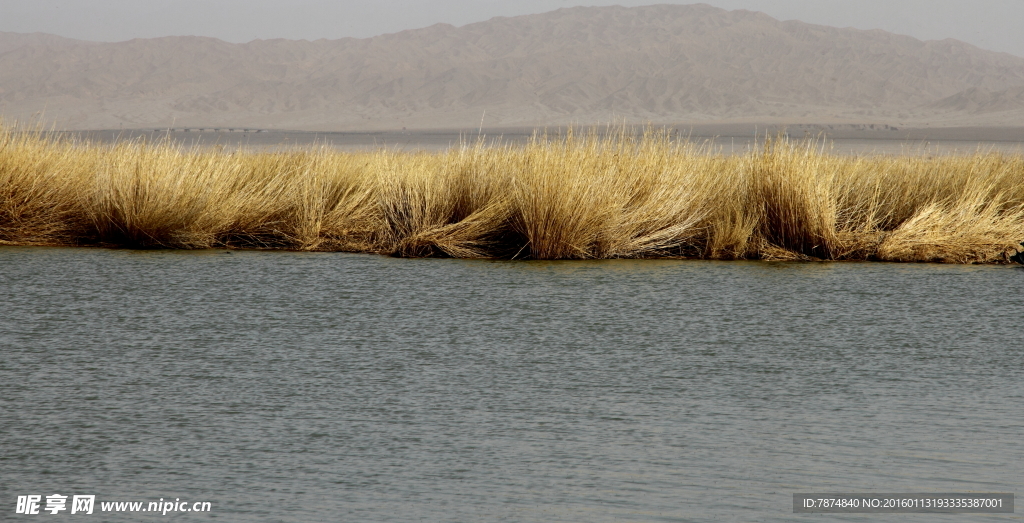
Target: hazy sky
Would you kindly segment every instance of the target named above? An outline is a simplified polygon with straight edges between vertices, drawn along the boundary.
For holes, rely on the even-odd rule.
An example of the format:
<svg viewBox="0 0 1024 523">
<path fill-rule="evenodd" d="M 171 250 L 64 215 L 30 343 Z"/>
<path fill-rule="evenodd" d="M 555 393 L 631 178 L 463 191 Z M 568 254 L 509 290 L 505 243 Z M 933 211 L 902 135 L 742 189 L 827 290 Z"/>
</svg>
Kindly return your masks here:
<svg viewBox="0 0 1024 523">
<path fill-rule="evenodd" d="M 645 5 L 655 3 L 690 4 L 687 0 L 459 0 L 53 0 L 0 0 L 0 31 L 49 33 L 88 40 L 109 41 L 172 35 L 204 35 L 239 43 L 259 38 L 309 39 L 370 36 L 440 23 L 462 25 L 495 17 L 537 13 L 578 5 Z M 1024 56 L 1024 0 L 706 0 L 708 4 L 729 9 L 759 10 L 782 20 L 795 19 L 819 24 L 867 29 L 877 28 L 926 39 L 956 38 L 984 48 Z"/>
</svg>

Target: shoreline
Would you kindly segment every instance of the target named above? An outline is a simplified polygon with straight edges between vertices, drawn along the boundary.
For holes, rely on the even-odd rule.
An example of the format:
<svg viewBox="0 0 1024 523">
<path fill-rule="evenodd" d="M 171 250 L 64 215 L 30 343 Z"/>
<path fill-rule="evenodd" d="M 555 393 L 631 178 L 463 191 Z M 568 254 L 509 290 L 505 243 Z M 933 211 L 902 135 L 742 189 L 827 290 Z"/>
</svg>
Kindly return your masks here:
<svg viewBox="0 0 1024 523">
<path fill-rule="evenodd" d="M 537 132 L 562 137 L 571 126 L 552 126 L 547 128 L 517 127 L 402 129 L 364 131 L 320 131 L 233 127 L 189 127 L 74 130 L 46 131 L 46 135 L 58 140 L 70 139 L 99 144 L 109 144 L 143 140 L 149 143 L 169 142 L 185 148 L 226 148 L 236 150 L 291 150 L 322 146 L 345 152 L 371 151 L 380 148 L 411 152 L 420 150 L 438 152 L 483 140 L 488 146 L 527 145 Z M 846 155 L 876 155 L 969 154 L 980 150 L 1024 155 L 1024 127 L 947 127 L 915 126 L 899 127 L 887 124 L 861 123 L 758 124 L 738 123 L 706 124 L 708 123 L 655 125 L 648 128 L 663 131 L 677 141 L 688 141 L 713 147 L 724 154 L 743 154 L 762 145 L 765 137 L 783 135 L 791 141 L 810 139 L 825 145 L 830 153 Z M 617 134 L 616 127 L 594 126 L 584 128 L 594 130 L 601 136 Z"/>
<path fill-rule="evenodd" d="M 216 245 L 198 248 L 182 248 L 158 246 L 135 246 L 119 244 L 99 244 L 21 243 L 0 241 L 0 250 L 12 248 L 65 249 L 93 249 L 126 252 L 147 253 L 162 253 L 229 254 L 235 252 L 334 254 L 360 255 L 403 259 L 436 260 L 456 260 L 523 263 L 528 262 L 564 262 L 569 263 L 590 262 L 639 261 L 648 262 L 659 261 L 744 263 L 851 264 L 941 265 L 1006 266 L 1024 270 L 1024 266 L 1009 259 L 1014 253 L 1012 248 L 1007 250 L 1007 259 L 993 259 L 983 261 L 969 261 L 962 263 L 922 260 L 886 260 L 866 258 L 825 259 L 808 256 L 801 256 L 774 258 L 717 258 L 678 256 L 629 257 L 609 258 L 559 258 L 553 259 L 482 257 L 463 258 L 447 256 L 403 256 L 386 253 L 352 250 L 308 249 L 285 247 L 261 247 L 226 245 Z M 1018 247 L 1017 252 L 1024 254 L 1024 247 Z"/>
</svg>

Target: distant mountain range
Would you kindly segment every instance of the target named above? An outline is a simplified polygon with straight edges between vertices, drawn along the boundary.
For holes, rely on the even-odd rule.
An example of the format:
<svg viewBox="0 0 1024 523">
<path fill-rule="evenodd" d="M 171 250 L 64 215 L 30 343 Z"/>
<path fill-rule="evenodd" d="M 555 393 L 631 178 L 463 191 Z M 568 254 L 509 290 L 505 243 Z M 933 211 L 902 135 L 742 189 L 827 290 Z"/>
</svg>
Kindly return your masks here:
<svg viewBox="0 0 1024 523">
<path fill-rule="evenodd" d="M 812 122 L 839 121 L 1020 125 L 1024 122 L 1024 58 L 980 49 L 957 40 L 923 41 L 878 30 L 839 29 L 793 21 L 781 22 L 759 12 L 724 10 L 705 5 L 656 5 L 645 7 L 573 7 L 536 15 L 500 18 L 458 27 L 443 24 L 370 38 L 308 41 L 258 40 L 238 45 L 207 37 L 180 36 L 111 43 L 86 42 L 42 34 L 0 33 L 0 113 L 7 119 L 38 119 L 68 129 L 229 126 L 319 130 L 476 127 L 482 119 L 487 127 L 623 121 L 666 123 L 721 121 Z"/>
</svg>

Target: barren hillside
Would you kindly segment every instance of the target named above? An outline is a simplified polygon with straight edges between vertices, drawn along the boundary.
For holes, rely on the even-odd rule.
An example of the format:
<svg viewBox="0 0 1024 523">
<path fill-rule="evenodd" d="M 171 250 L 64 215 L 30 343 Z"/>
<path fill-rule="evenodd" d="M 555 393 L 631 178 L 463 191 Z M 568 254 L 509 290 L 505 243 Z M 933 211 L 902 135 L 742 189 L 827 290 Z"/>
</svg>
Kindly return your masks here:
<svg viewBox="0 0 1024 523">
<path fill-rule="evenodd" d="M 804 122 L 842 119 L 884 122 L 923 121 L 1010 124 L 1022 121 L 1024 105 L 1024 58 L 982 50 L 957 40 L 924 41 L 885 32 L 834 28 L 776 19 L 751 11 L 727 11 L 707 6 L 658 5 L 638 8 L 607 7 L 562 9 L 538 15 L 494 19 L 457 28 L 444 24 L 371 38 L 309 41 L 259 40 L 240 45 L 202 37 L 171 37 L 112 43 L 81 42 L 48 35 L 0 33 L 0 115 L 24 120 L 41 113 L 42 120 L 68 128 L 233 126 L 344 130 L 413 127 L 476 127 L 485 111 L 487 126 L 606 122 L 611 120 L 687 122 L 735 119 Z"/>
</svg>

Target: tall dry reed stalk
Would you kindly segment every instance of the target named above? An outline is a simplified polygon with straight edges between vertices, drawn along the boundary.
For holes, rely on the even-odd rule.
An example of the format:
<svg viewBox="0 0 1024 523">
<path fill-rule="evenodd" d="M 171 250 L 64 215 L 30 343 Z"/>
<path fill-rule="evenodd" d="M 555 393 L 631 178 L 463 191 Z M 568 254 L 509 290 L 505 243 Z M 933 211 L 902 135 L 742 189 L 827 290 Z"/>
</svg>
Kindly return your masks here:
<svg viewBox="0 0 1024 523">
<path fill-rule="evenodd" d="M 1024 157 L 982 153 L 965 156 L 842 156 L 825 153 L 814 144 L 768 139 L 763 149 L 730 157 L 650 130 L 638 135 L 624 129 L 603 135 L 575 130 L 557 138 L 539 135 L 526 146 L 489 147 L 471 144 L 436 153 L 369 152 L 343 153 L 324 148 L 278 152 L 185 149 L 169 143 L 92 144 L 0 127 L 0 243 L 181 248 L 237 247 L 370 252 L 403 256 L 495 257 L 549 259 L 572 258 L 687 257 L 723 259 L 849 259 L 970 263 L 1003 261 L 1024 236 Z"/>
</svg>

